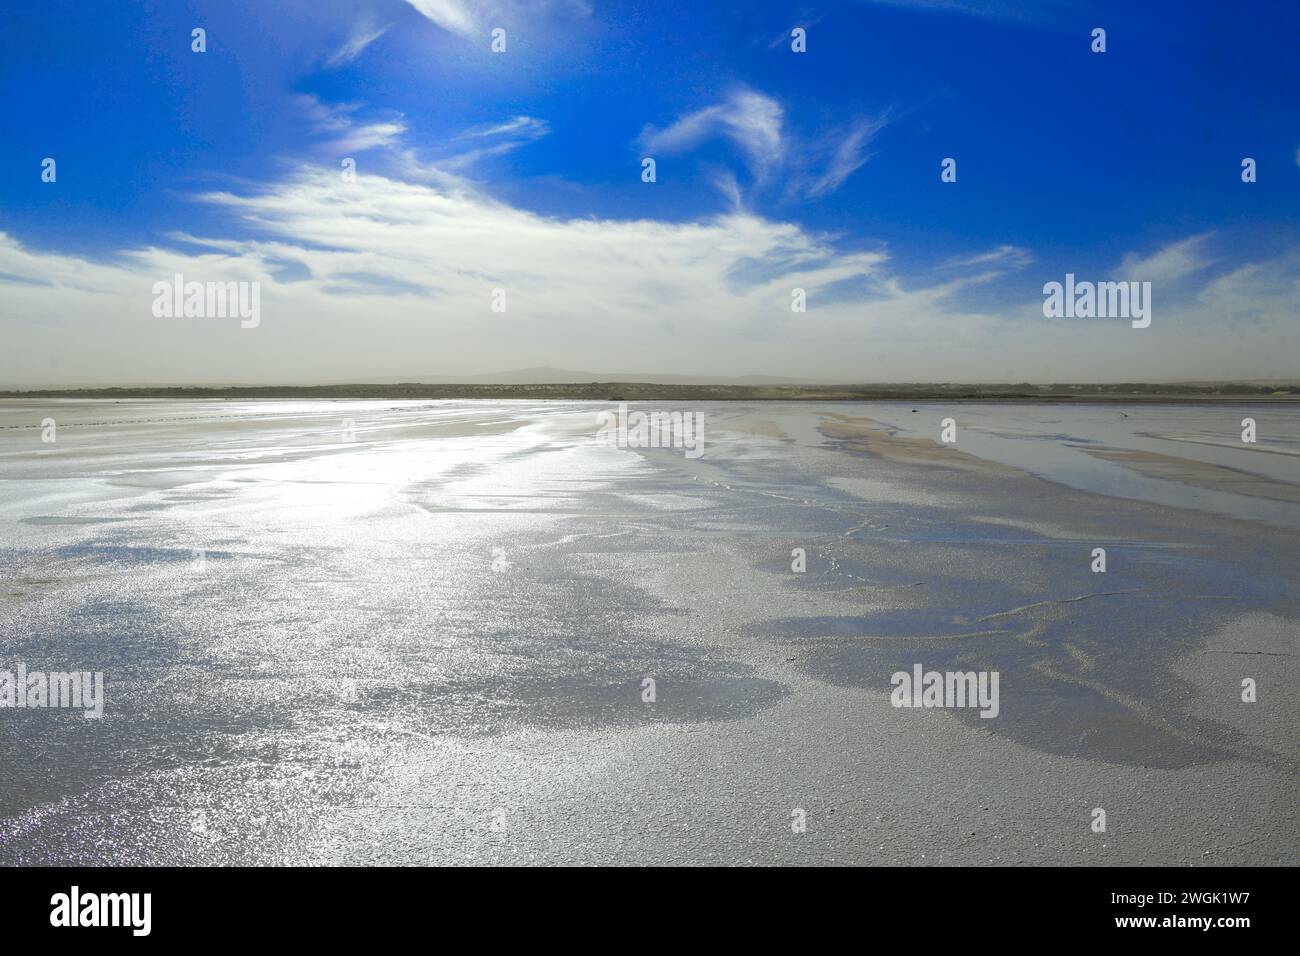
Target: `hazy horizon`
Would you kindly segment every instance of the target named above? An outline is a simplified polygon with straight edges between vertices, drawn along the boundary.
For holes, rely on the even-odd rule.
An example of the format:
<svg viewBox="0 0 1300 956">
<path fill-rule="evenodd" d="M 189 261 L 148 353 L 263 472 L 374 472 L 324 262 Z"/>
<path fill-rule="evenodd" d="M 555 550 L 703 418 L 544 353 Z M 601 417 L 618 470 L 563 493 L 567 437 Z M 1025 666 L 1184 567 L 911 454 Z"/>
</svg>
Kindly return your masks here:
<svg viewBox="0 0 1300 956">
<path fill-rule="evenodd" d="M 908 380 L 844 381 L 780 375 L 693 376 L 670 373 L 590 373 L 582 370 L 544 369 L 519 369 L 473 375 L 433 374 L 413 377 L 385 376 L 345 380 L 259 381 L 114 381 L 30 384 L 26 383 L 8 384 L 0 382 L 0 391 L 25 392 L 110 389 L 240 388 L 310 388 L 315 387 L 421 385 L 537 385 L 590 384 L 716 385 L 799 385 L 810 386 L 897 387 L 901 386 L 942 387 L 961 385 L 994 386 L 1006 385 L 1106 387 L 1127 384 L 1150 386 L 1272 385 L 1293 387 L 1300 385 L 1300 378 L 1150 380 L 1136 381 L 1121 379 L 1091 381 L 1035 379 L 1012 381 L 969 379 L 954 381 L 912 381 Z"/>
</svg>

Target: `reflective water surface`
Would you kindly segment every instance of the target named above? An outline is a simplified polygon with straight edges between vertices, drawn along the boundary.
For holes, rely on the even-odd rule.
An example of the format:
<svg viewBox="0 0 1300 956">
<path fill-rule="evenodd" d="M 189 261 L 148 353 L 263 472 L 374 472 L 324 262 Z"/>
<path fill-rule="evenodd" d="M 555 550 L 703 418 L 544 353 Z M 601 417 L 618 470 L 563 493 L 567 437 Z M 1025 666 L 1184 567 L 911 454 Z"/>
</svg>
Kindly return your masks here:
<svg viewBox="0 0 1300 956">
<path fill-rule="evenodd" d="M 0 708 L 0 863 L 442 862 L 1294 863 L 1296 822 L 1300 412 L 1284 405 L 1171 406 L 690 404 L 706 418 L 704 455 L 690 459 L 677 448 L 616 448 L 596 438 L 596 404 L 556 402 L 0 402 L 0 669 L 103 672 L 107 703 L 101 720 L 57 709 Z M 892 708 L 890 675 L 919 663 L 927 669 L 998 671 L 1001 711 Z M 1090 811 L 1107 807 L 1111 832 L 1091 833 Z M 1240 441 L 1244 416 L 1257 420 L 1258 442 Z M 957 442 L 939 442 L 942 418 L 954 418 Z M 1242 679 L 1256 683 L 1258 700 L 1242 702 Z M 1094 548 L 1106 549 L 1106 572 L 1093 572 Z M 806 812 L 807 832 L 791 830 L 794 810 Z"/>
</svg>

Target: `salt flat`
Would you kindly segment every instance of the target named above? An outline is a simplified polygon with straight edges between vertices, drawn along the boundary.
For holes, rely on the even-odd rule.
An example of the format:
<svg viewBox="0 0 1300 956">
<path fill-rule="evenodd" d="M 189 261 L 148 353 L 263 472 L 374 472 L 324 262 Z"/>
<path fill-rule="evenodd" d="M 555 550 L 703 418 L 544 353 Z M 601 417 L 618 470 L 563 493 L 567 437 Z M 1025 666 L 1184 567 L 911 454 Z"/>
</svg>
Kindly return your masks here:
<svg viewBox="0 0 1300 956">
<path fill-rule="evenodd" d="M 725 863 L 1295 863 L 1298 680 L 1300 412 L 1287 406 L 685 403 L 706 420 L 704 454 L 601 443 L 594 402 L 0 401 L 0 669 L 103 672 L 104 717 L 48 708 L 0 708 L 0 863 L 714 862 Z M 924 670 L 998 672 L 1001 704 L 992 720 L 973 709 L 892 707 L 891 674 Z M 1244 416 L 1256 419 L 1258 442 L 1240 441 Z M 940 442 L 942 419 L 954 419 L 956 443 Z M 1093 572 L 1095 548 L 1106 549 L 1106 572 Z M 1242 701 L 1242 680 L 1254 681 L 1258 699 Z"/>
</svg>

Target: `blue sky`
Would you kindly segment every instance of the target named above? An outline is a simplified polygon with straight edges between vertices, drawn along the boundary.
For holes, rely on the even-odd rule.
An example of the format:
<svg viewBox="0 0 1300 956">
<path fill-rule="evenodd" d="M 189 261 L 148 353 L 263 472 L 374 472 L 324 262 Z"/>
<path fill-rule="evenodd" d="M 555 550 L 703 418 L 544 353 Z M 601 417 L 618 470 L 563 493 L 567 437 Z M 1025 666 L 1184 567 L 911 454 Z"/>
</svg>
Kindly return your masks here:
<svg viewBox="0 0 1300 956">
<path fill-rule="evenodd" d="M 53 0 L 9 10 L 0 43 L 0 321 L 27 357 L 0 358 L 0 384 L 150 381 L 329 381 L 471 373 L 542 364 L 606 371 L 797 375 L 824 380 L 1300 377 L 1296 282 L 1300 227 L 1300 10 L 1294 3 L 1016 3 L 939 0 L 789 4 L 430 0 L 82 3 Z M 1086 278 L 1153 280 L 1158 312 L 1151 328 L 1127 334 L 1125 324 L 1044 325 L 1041 287 L 1070 271 Z M 196 279 L 263 282 L 265 323 L 255 330 L 204 319 L 166 324 L 150 315 L 148 286 L 176 270 Z M 359 180 L 345 191 L 337 173 L 343 157 L 356 160 Z M 789 315 L 791 287 L 808 289 L 808 314 Z M 489 291 L 502 287 L 510 298 L 505 315 L 488 312 Z M 791 28 L 807 29 L 807 53 L 790 50 Z M 1241 182 L 1242 157 L 1258 161 L 1258 182 Z M 944 157 L 957 159 L 957 182 L 939 181 Z M 57 159 L 57 182 L 41 182 L 42 158 Z M 1105 54 L 1090 51 L 1092 28 L 1107 29 Z M 640 181 L 644 156 L 656 158 L 657 182 Z M 192 28 L 206 30 L 207 52 L 191 51 Z M 506 52 L 490 51 L 494 27 L 506 30 Z"/>
</svg>

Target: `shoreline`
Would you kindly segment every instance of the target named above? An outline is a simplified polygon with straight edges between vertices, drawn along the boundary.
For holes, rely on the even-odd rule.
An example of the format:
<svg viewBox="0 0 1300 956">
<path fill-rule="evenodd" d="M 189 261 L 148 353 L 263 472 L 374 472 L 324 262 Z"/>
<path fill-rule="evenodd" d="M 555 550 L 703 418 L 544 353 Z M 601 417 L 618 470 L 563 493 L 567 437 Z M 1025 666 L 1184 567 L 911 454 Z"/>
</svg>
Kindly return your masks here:
<svg viewBox="0 0 1300 956">
<path fill-rule="evenodd" d="M 74 399 L 259 400 L 537 400 L 623 402 L 646 401 L 882 402 L 893 401 L 930 402 L 1080 404 L 1154 404 L 1255 403 L 1286 404 L 1300 401 L 1300 385 L 1252 385 L 1225 383 L 1210 385 L 961 385 L 717 385 L 600 382 L 564 384 L 364 384 L 297 386 L 167 387 L 118 387 L 63 389 L 0 390 L 0 400 Z"/>
</svg>

